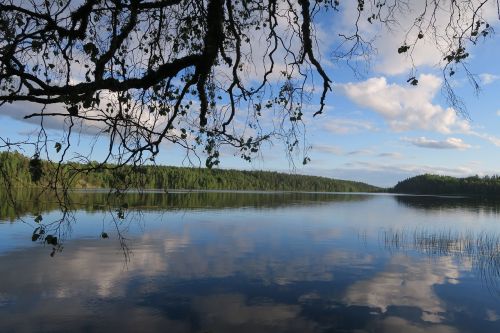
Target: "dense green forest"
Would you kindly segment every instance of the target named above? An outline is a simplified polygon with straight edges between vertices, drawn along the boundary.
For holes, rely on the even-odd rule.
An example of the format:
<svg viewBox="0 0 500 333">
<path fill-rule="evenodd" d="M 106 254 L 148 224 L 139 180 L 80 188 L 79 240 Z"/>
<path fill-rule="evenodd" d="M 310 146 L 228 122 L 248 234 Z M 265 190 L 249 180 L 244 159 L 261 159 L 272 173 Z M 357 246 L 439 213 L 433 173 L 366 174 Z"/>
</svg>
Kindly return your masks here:
<svg viewBox="0 0 500 333">
<path fill-rule="evenodd" d="M 400 182 L 390 191 L 396 193 L 421 194 L 437 194 L 460 195 L 494 196 L 500 196 L 500 176 L 487 176 L 483 177 L 475 176 L 463 178 L 457 178 L 449 176 L 443 176 L 427 174 L 409 178 Z"/>
<path fill-rule="evenodd" d="M 70 188 L 121 188 L 125 184 L 131 187 L 150 189 L 184 189 L 207 190 L 259 190 L 292 191 L 343 192 L 370 192 L 379 191 L 377 187 L 359 182 L 339 180 L 322 177 L 290 174 L 264 171 L 249 171 L 214 169 L 161 166 L 124 167 L 116 170 L 112 164 L 84 172 L 77 171 L 98 165 L 95 163 L 84 164 L 66 163 L 62 167 L 66 176 L 65 179 L 71 179 Z M 37 159 L 30 159 L 17 152 L 0 152 L 0 180 L 3 186 L 10 183 L 13 187 L 40 187 L 49 183 L 50 177 L 54 175 L 57 164 Z"/>
</svg>

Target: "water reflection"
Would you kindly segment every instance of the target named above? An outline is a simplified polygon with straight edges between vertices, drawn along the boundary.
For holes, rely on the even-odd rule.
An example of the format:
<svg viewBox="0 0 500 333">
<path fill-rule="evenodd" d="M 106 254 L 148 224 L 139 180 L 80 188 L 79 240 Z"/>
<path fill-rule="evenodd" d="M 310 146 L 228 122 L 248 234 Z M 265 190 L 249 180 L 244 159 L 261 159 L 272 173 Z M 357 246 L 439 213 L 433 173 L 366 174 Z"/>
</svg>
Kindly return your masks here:
<svg viewBox="0 0 500 333">
<path fill-rule="evenodd" d="M 419 210 L 403 205 L 392 196 L 279 194 L 270 195 L 217 193 L 211 194 L 156 194 L 133 194 L 138 200 L 129 202 L 124 219 L 117 220 L 113 208 L 107 215 L 96 198 L 80 198 L 81 207 L 76 211 L 70 237 L 66 239 L 64 251 L 53 257 L 48 256 L 49 244 L 31 243 L 27 225 L 18 222 L 0 225 L 0 331 L 59 332 L 149 331 L 192 332 L 498 332 L 500 328 L 500 299 L 485 287 L 478 265 L 482 257 L 491 259 L 498 251 L 494 239 L 498 215 L 481 216 L 481 228 L 468 232 L 444 227 L 478 214 L 471 210 L 465 215 L 462 209 Z M 129 261 L 123 261 L 118 232 L 123 232 L 130 250 Z M 203 204 L 224 199 L 216 208 L 204 209 Z M 43 220 L 58 219 L 58 213 L 47 211 Z M 110 236 L 106 239 L 99 237 L 104 230 Z M 490 278 L 499 280 L 491 271 Z"/>
<path fill-rule="evenodd" d="M 460 270 L 450 257 L 442 257 L 433 262 L 423 259 L 416 260 L 410 257 L 401 255 L 395 255 L 386 264 L 383 271 L 368 279 L 356 282 L 348 288 L 345 298 L 347 303 L 367 305 L 379 309 L 382 313 L 386 313 L 390 307 L 411 307 L 421 309 L 420 318 L 423 322 L 439 323 L 444 321 L 444 316 L 447 312 L 445 302 L 435 294 L 434 287 L 445 283 L 459 284 Z"/>
<path fill-rule="evenodd" d="M 479 278 L 484 282 L 487 288 L 496 294 L 500 295 L 500 234 L 496 233 L 475 232 L 471 230 L 463 232 L 451 230 L 435 230 L 418 228 L 412 231 L 406 230 L 384 230 L 383 235 L 384 248 L 392 252 L 402 252 L 415 251 L 436 260 L 449 260 L 460 261 L 461 266 L 474 271 Z M 438 263 L 433 262 L 432 265 L 438 265 L 445 267 Z"/>
<path fill-rule="evenodd" d="M 111 196 L 107 190 L 95 191 L 87 191 L 81 190 L 70 193 L 68 202 L 70 210 L 77 210 L 82 209 L 88 212 L 100 212 L 121 207 L 144 211 L 155 211 L 174 210 L 238 208 L 246 207 L 257 208 L 277 208 L 295 205 L 318 205 L 326 203 L 370 200 L 374 196 L 367 194 L 301 193 L 297 192 L 267 192 L 243 191 L 239 192 L 217 191 L 204 192 L 196 191 L 153 191 L 124 193 L 120 196 Z M 42 214 L 58 209 L 60 204 L 57 198 L 53 193 L 45 191 L 41 192 L 31 188 L 9 194 L 4 191 L 0 190 L 0 220 L 15 222 L 21 216 Z M 12 195 L 15 206 L 11 205 L 8 195 Z"/>
<path fill-rule="evenodd" d="M 423 195 L 419 196 L 407 195 L 397 195 L 395 198 L 397 202 L 404 206 L 418 209 L 434 211 L 437 210 L 450 210 L 459 209 L 466 210 L 470 212 L 498 214 L 500 213 L 500 198 L 476 197 L 439 196 L 429 196 Z"/>
</svg>

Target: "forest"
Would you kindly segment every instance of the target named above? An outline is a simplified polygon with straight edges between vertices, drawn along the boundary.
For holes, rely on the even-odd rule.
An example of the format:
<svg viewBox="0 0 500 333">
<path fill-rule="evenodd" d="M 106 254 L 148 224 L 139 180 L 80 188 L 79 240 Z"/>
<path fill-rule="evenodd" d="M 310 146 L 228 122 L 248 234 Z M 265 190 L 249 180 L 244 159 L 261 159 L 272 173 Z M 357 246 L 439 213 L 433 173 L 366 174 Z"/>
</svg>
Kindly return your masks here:
<svg viewBox="0 0 500 333">
<path fill-rule="evenodd" d="M 53 183 L 54 168 L 62 167 L 67 177 L 71 182 L 68 187 L 79 189 L 94 189 L 101 188 L 126 189 L 130 188 L 149 189 L 156 189 L 229 190 L 301 191 L 328 192 L 369 192 L 380 191 L 378 187 L 359 182 L 340 180 L 323 177 L 301 175 L 264 171 L 252 171 L 163 166 L 150 165 L 137 167 L 129 166 L 116 168 L 112 165 L 99 165 L 95 162 L 91 162 L 86 165 L 75 163 L 66 163 L 60 166 L 56 163 L 46 161 L 36 158 L 29 158 L 17 152 L 0 152 L 0 180 L 4 186 L 19 187 L 46 187 Z"/>
<path fill-rule="evenodd" d="M 389 191 L 396 193 L 419 194 L 463 195 L 484 196 L 500 196 L 500 175 L 479 177 L 478 175 L 474 176 L 462 178 L 458 178 L 454 177 L 428 174 L 424 174 L 401 181 L 393 188 Z"/>
</svg>

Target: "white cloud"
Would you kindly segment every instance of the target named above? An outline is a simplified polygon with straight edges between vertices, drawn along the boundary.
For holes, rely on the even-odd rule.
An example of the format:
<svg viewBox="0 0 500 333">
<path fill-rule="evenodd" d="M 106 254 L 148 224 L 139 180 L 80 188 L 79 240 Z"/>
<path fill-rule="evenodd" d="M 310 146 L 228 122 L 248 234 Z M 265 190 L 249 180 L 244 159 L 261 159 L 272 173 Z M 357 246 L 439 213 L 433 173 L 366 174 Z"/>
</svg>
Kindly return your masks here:
<svg viewBox="0 0 500 333">
<path fill-rule="evenodd" d="M 436 285 L 444 284 L 450 281 L 456 281 L 460 276 L 459 270 L 451 257 L 444 257 L 438 258 L 438 265 L 430 265 L 426 260 L 413 261 L 404 256 L 393 256 L 385 272 L 380 272 L 371 279 L 357 282 L 348 288 L 345 299 L 348 304 L 376 307 L 385 313 L 390 306 L 408 306 L 417 307 L 422 310 L 421 319 L 426 322 L 438 323 L 443 320 L 442 314 L 446 312 L 446 303 L 439 298 L 434 289 Z"/>
<path fill-rule="evenodd" d="M 376 129 L 375 125 L 370 122 L 363 120 L 353 119 L 339 118 L 335 118 L 337 119 L 332 119 L 328 121 L 323 125 L 324 129 L 332 133 L 337 134 L 348 134 L 361 132 L 368 131 L 375 131 Z"/>
<path fill-rule="evenodd" d="M 448 325 L 441 324 L 425 325 L 421 325 L 399 317 L 393 316 L 387 316 L 380 320 L 379 325 L 380 330 L 384 332 L 394 333 L 394 332 L 417 333 L 457 333 L 458 331 L 455 327 Z"/>
<path fill-rule="evenodd" d="M 11 104 L 4 105 L 0 110 L 0 117 L 6 117 L 40 126 L 41 118 L 39 117 L 34 117 L 27 119 L 23 118 L 32 114 L 39 114 L 42 112 L 43 106 L 35 103 L 21 101 Z M 61 130 L 66 127 L 63 116 L 47 116 L 43 118 L 43 122 L 44 128 L 51 129 Z M 60 104 L 55 104 L 47 106 L 43 113 L 56 113 L 67 114 L 67 110 Z"/>
<path fill-rule="evenodd" d="M 347 36 L 353 34 L 356 28 L 365 41 L 370 41 L 375 51 L 369 54 L 375 70 L 386 75 L 406 74 L 419 67 L 424 66 L 436 67 L 442 65 L 443 55 L 448 53 L 449 47 L 447 38 L 440 38 L 436 39 L 431 35 L 445 36 L 450 32 L 445 30 L 450 22 L 450 6 L 456 6 L 455 2 L 443 3 L 437 11 L 431 10 L 428 1 L 415 1 L 405 2 L 404 6 L 395 9 L 394 13 L 398 22 L 392 21 L 387 24 L 369 24 L 367 15 L 373 14 L 370 10 L 365 10 L 362 14 L 357 25 L 352 24 L 358 18 L 357 1 L 344 1 L 342 5 L 342 15 L 340 26 L 336 24 L 331 25 L 330 36 L 337 36 L 339 29 Z M 466 21 L 475 19 L 470 15 L 478 14 L 491 24 L 497 20 L 496 1 L 488 1 L 477 14 L 470 8 L 478 8 L 481 0 L 471 0 L 459 5 L 463 11 L 469 14 L 460 16 L 463 21 L 452 22 L 459 29 L 468 29 L 468 25 L 462 23 Z M 424 27 L 432 22 L 433 28 L 426 30 L 422 39 L 418 39 L 417 47 L 402 55 L 397 52 L 398 48 L 406 42 L 411 43 L 417 40 L 418 29 L 410 30 L 415 22 L 415 17 L 424 12 L 422 23 Z M 363 66 L 366 58 L 360 57 L 358 64 Z M 349 49 L 353 44 L 347 44 L 344 49 Z"/>
<path fill-rule="evenodd" d="M 407 142 L 418 147 L 426 148 L 439 149 L 461 149 L 461 150 L 470 148 L 472 146 L 461 140 L 463 139 L 450 137 L 445 140 L 440 141 L 426 138 L 427 137 L 420 137 L 416 138 L 403 138 L 402 141 Z"/>
<path fill-rule="evenodd" d="M 417 86 L 405 85 L 405 86 L 393 83 L 388 83 L 385 77 L 372 78 L 359 83 L 337 84 L 336 88 L 355 103 L 361 106 L 368 108 L 381 115 L 393 131 L 403 131 L 421 129 L 448 134 L 454 132 L 467 132 L 470 128 L 469 122 L 459 117 L 453 108 L 445 108 L 432 102 L 443 82 L 439 77 L 432 75 L 420 75 L 418 78 L 419 82 Z"/>
<path fill-rule="evenodd" d="M 500 76 L 488 73 L 484 73 L 479 75 L 481 82 L 483 85 L 487 85 L 492 83 L 500 79 Z"/>
<path fill-rule="evenodd" d="M 498 147 L 500 147 L 500 138 L 486 133 L 480 133 L 473 131 L 472 131 L 468 133 L 470 134 L 485 140 L 488 141 L 494 145 Z"/>
<path fill-rule="evenodd" d="M 500 116 L 500 109 L 496 111 L 496 115 L 499 116 Z"/>
<path fill-rule="evenodd" d="M 498 321 L 500 319 L 500 315 L 494 310 L 490 309 L 487 309 L 486 312 L 486 320 L 494 322 L 494 321 Z"/>
<path fill-rule="evenodd" d="M 398 54 L 397 49 L 404 43 L 406 31 L 410 28 L 412 22 L 414 21 L 410 16 L 415 15 L 416 11 L 423 8 L 425 2 L 411 2 L 412 9 L 397 14 L 400 22 L 395 29 L 388 29 L 388 25 L 376 24 L 370 24 L 367 19 L 366 15 L 372 15 L 370 10 L 363 12 L 356 27 L 352 24 L 357 20 L 358 13 L 356 1 L 347 1 L 342 3 L 343 7 L 343 13 L 340 30 L 347 36 L 354 33 L 354 29 L 358 29 L 364 40 L 369 41 L 374 52 L 365 51 L 376 71 L 388 75 L 395 75 L 409 72 L 414 66 L 427 65 L 435 66 L 440 60 L 441 55 L 432 42 L 425 38 L 419 42 L 419 46 L 413 53 L 411 58 L 404 54 Z M 333 23 L 331 34 L 333 36 L 339 35 L 337 31 L 339 27 Z M 363 56 L 358 59 L 358 65 L 365 66 L 367 58 Z M 348 43 L 343 49 L 348 50 L 354 45 Z"/>
</svg>

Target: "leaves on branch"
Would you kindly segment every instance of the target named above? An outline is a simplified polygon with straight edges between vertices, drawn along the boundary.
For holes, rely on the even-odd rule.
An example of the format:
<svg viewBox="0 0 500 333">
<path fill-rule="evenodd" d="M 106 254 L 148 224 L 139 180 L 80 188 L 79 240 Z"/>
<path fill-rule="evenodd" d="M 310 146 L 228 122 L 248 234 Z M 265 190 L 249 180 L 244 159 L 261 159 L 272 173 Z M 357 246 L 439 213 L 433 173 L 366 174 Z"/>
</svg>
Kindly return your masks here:
<svg viewBox="0 0 500 333">
<path fill-rule="evenodd" d="M 409 46 L 405 44 L 405 45 L 400 46 L 397 51 L 398 51 L 399 54 L 407 52 L 410 48 L 410 46 Z"/>
<path fill-rule="evenodd" d="M 36 183 L 40 180 L 43 175 L 42 163 L 40 159 L 39 154 L 35 154 L 30 160 L 29 165 L 29 169 L 31 177 L 31 180 Z"/>
<path fill-rule="evenodd" d="M 32 241 L 34 242 L 40 239 L 41 236 L 45 234 L 45 230 L 41 227 L 37 227 L 33 232 L 32 237 Z"/>
<path fill-rule="evenodd" d="M 94 129 L 108 139 L 106 161 L 112 159 L 120 164 L 139 164 L 155 158 L 166 141 L 182 145 L 188 153 L 205 151 L 207 168 L 219 165 L 221 146 L 232 146 L 235 155 L 249 161 L 259 152 L 261 141 L 273 138 L 286 144 L 287 152 L 300 149 L 306 145 L 292 144 L 299 138 L 303 141 L 305 117 L 322 114 L 327 104 L 327 94 L 332 88 L 330 79 L 319 60 L 316 36 L 315 18 L 331 9 L 338 12 L 342 9 L 338 0 L 259 1 L 255 0 L 178 0 L 80 1 L 35 0 L 0 2 L 0 104 L 26 101 L 39 104 L 43 110 L 25 117 L 64 117 L 66 129 L 77 124 Z M 469 55 L 465 48 L 492 33 L 493 29 L 484 17 L 487 0 L 478 5 L 465 2 L 426 1 L 421 12 L 414 12 L 413 23 L 406 33 L 404 43 L 396 49 L 399 54 L 411 54 L 424 39 L 441 45 L 445 80 L 456 72 L 447 65 L 464 64 Z M 372 49 L 361 34 L 360 19 L 395 27 L 401 19 L 402 8 L 411 7 L 406 1 L 357 0 L 354 4 L 358 15 L 352 22 L 355 28 L 352 36 L 339 34 L 349 46 L 340 59 L 365 59 Z M 38 181 L 43 172 L 36 154 L 30 162 L 30 173 L 33 181 Z M 434 17 L 439 17 L 444 13 L 449 16 L 441 34 Z M 319 81 L 321 90 L 311 94 L 304 88 Z M 67 111 L 58 112 L 49 105 L 62 105 Z M 309 111 L 305 103 L 320 105 L 317 110 Z M 54 144 L 55 152 L 60 152 L 63 143 Z M 261 43 L 265 48 L 256 53 L 254 48 Z M 416 86 L 419 81 L 413 77 L 407 81 Z M 269 126 L 262 120 L 275 119 Z"/>
<path fill-rule="evenodd" d="M 39 214 L 35 217 L 34 222 L 39 223 L 43 220 L 42 215 Z"/>
<path fill-rule="evenodd" d="M 45 238 L 45 242 L 48 244 L 55 246 L 58 244 L 58 238 L 56 236 L 52 235 L 47 235 Z"/>
<path fill-rule="evenodd" d="M 410 77 L 407 81 L 409 83 L 414 86 L 417 86 L 419 81 L 414 77 Z"/>
</svg>

